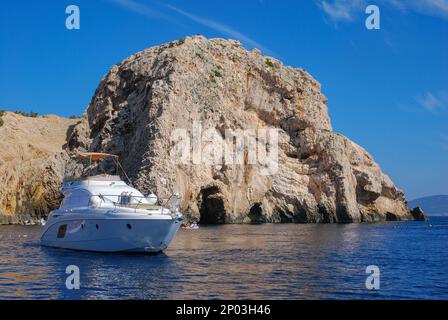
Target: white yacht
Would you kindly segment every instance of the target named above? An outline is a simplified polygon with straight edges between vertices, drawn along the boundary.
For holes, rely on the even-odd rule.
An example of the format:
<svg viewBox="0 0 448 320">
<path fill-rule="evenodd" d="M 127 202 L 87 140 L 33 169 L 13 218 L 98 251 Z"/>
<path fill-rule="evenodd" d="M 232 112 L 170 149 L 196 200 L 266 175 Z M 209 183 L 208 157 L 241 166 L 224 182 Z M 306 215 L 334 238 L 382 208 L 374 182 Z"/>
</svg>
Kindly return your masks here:
<svg viewBox="0 0 448 320">
<path fill-rule="evenodd" d="M 153 194 L 145 198 L 141 192 L 122 181 L 118 175 L 101 174 L 88 176 L 78 179 L 64 182 L 62 190 L 64 198 L 60 208 L 50 213 L 41 236 L 42 245 L 47 246 L 79 250 L 106 252 L 159 252 L 165 250 L 182 224 L 183 216 L 179 210 L 180 198 L 178 194 L 173 194 L 163 206 L 157 205 L 158 198 Z M 92 161 L 112 158 L 118 167 L 119 165 L 117 156 L 103 153 L 80 153 L 77 158 Z"/>
</svg>

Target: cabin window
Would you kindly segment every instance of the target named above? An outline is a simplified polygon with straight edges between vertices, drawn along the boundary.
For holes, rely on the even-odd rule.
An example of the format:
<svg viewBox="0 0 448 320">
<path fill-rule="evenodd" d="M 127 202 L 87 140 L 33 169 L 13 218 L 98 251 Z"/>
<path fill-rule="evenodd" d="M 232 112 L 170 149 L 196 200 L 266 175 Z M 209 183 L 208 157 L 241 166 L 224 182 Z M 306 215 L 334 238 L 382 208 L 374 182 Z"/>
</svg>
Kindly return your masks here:
<svg viewBox="0 0 448 320">
<path fill-rule="evenodd" d="M 60 226 L 58 230 L 57 238 L 64 238 L 65 236 L 66 231 L 67 227 L 67 226 L 68 225 L 64 224 Z"/>
</svg>

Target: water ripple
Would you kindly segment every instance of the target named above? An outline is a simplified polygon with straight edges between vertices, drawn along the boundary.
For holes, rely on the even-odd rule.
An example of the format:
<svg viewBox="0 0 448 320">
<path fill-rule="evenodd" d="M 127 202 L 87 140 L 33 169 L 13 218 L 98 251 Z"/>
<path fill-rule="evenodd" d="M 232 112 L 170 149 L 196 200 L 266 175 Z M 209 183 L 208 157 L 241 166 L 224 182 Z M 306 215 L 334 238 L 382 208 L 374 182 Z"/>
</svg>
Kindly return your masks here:
<svg viewBox="0 0 448 320">
<path fill-rule="evenodd" d="M 166 253 L 156 255 L 102 254 L 47 248 L 39 246 L 40 226 L 0 226 L 0 299 L 222 299 L 448 299 L 448 274 L 444 268 L 448 263 L 447 241 L 448 237 L 448 218 L 435 218 L 431 220 L 432 228 L 423 222 L 334 225 L 303 225 L 295 224 L 273 225 L 229 225 L 213 227 L 203 227 L 197 230 L 181 230 Z M 381 288 L 378 292 L 365 289 L 365 267 L 372 264 L 379 265 L 381 272 Z M 65 286 L 65 267 L 71 264 L 77 265 L 81 272 L 81 290 L 67 290 Z"/>
</svg>

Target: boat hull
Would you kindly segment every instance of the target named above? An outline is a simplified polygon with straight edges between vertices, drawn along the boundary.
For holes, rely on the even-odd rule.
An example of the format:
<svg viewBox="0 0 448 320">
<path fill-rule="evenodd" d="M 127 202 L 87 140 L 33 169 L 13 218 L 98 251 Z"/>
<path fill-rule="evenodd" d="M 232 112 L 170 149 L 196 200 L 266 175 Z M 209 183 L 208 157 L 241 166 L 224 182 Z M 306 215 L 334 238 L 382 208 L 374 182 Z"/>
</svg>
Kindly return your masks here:
<svg viewBox="0 0 448 320">
<path fill-rule="evenodd" d="M 48 221 L 41 237 L 41 244 L 45 246 L 87 251 L 106 252 L 140 252 L 153 253 L 160 252 L 166 249 L 181 225 L 181 219 L 165 218 L 161 219 L 151 218 L 119 218 L 97 219 L 93 217 L 90 219 L 81 219 L 74 217 L 65 217 Z"/>
</svg>

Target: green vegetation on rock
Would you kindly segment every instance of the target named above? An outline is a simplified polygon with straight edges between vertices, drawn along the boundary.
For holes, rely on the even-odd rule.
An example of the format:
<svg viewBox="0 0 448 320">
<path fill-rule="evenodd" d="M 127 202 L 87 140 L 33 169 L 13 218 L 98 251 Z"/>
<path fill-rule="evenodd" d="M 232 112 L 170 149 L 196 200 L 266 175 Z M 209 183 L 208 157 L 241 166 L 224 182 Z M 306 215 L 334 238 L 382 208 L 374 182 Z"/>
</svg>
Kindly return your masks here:
<svg viewBox="0 0 448 320">
<path fill-rule="evenodd" d="M 265 64 L 270 67 L 273 68 L 275 68 L 275 66 L 273 62 L 268 58 L 265 60 Z"/>
<path fill-rule="evenodd" d="M 4 122 L 4 119 L 3 121 L 2 117 L 5 113 L 5 111 L 4 110 L 0 110 L 0 127 L 3 126 Z"/>
<path fill-rule="evenodd" d="M 13 113 L 27 117 L 37 118 L 40 115 L 36 112 L 34 112 L 32 111 L 28 112 L 16 110 L 14 110 Z"/>
</svg>

